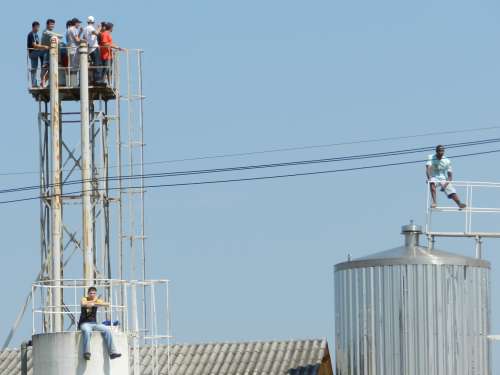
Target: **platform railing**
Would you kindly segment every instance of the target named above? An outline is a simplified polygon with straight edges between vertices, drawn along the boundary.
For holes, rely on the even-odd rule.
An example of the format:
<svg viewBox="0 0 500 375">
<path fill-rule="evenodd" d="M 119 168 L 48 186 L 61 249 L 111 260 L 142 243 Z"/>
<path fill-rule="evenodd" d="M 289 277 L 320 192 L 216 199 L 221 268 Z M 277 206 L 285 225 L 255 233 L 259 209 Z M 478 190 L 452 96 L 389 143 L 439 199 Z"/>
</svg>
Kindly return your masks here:
<svg viewBox="0 0 500 375">
<path fill-rule="evenodd" d="M 32 334 L 54 332 L 52 322 L 56 316 L 59 316 L 63 323 L 63 332 L 78 331 L 78 322 L 81 310 L 81 299 L 87 295 L 88 287 L 95 286 L 98 292 L 98 298 L 110 304 L 108 306 L 98 307 L 97 318 L 97 322 L 108 322 L 113 329 L 128 333 L 128 312 L 127 301 L 122 299 L 119 294 L 124 290 L 126 291 L 128 283 L 120 280 L 104 279 L 98 279 L 91 284 L 86 283 L 84 279 L 66 279 L 62 280 L 51 280 L 39 281 L 32 284 Z M 50 296 L 57 287 L 61 291 L 62 301 L 57 305 L 52 305 Z M 119 303 L 120 299 L 124 302 Z"/>
<path fill-rule="evenodd" d="M 120 71 L 129 71 L 130 67 L 120 69 L 120 64 L 129 64 L 130 61 L 136 61 L 137 59 L 132 57 L 143 52 L 139 49 L 111 49 L 112 58 L 108 64 L 101 60 L 98 53 L 94 60 L 90 56 L 93 47 L 88 47 L 89 55 L 89 87 L 108 87 L 118 91 L 119 87 L 119 77 Z M 39 90 L 48 89 L 50 84 L 49 79 L 49 50 L 35 49 L 28 49 L 27 54 L 27 82 L 28 90 Z M 78 47 L 70 47 L 62 45 L 59 48 L 58 70 L 59 72 L 59 87 L 63 89 L 66 88 L 79 88 L 79 54 Z M 37 60 L 36 67 L 32 60 Z"/>
<path fill-rule="evenodd" d="M 159 344 L 166 344 L 167 352 L 167 368 L 170 368 L 170 344 L 171 334 L 169 302 L 169 281 L 165 279 L 151 280 L 134 280 L 130 281 L 111 279 L 97 279 L 90 283 L 82 279 L 64 279 L 39 281 L 32 284 L 32 335 L 38 334 L 60 332 L 77 332 L 81 308 L 80 300 L 88 294 L 88 287 L 97 287 L 98 298 L 110 305 L 106 307 L 98 307 L 97 314 L 97 323 L 108 325 L 113 332 L 122 332 L 128 335 L 132 355 L 133 374 L 141 374 L 141 368 L 140 347 L 147 346 L 151 357 L 149 374 L 156 375 L 162 371 L 159 361 Z M 51 296 L 55 288 L 59 288 L 62 299 L 60 304 L 53 306 Z M 58 331 L 53 329 L 56 315 L 61 318 L 63 329 Z"/>
<path fill-rule="evenodd" d="M 479 239 L 483 237 L 490 237 L 495 238 L 500 236 L 500 182 L 464 181 L 452 181 L 451 184 L 455 187 L 462 202 L 467 206 L 463 209 L 458 208 L 454 201 L 448 198 L 440 190 L 439 184 L 436 184 L 436 191 L 437 203 L 436 207 L 432 207 L 432 198 L 430 188 L 431 181 L 428 181 L 427 186 L 426 211 L 426 234 L 431 237 L 435 236 L 450 237 L 471 237 Z M 456 230 L 450 231 L 445 231 L 437 230 L 433 218 L 438 213 L 443 213 L 447 215 L 461 216 L 463 221 L 463 226 Z M 493 230 L 481 230 L 480 225 L 473 225 L 480 221 L 478 217 L 486 214 L 495 216 L 487 219 L 490 223 L 492 219 L 498 223 Z M 495 198 L 489 200 L 493 205 L 484 206 L 476 203 L 487 192 L 493 191 Z"/>
</svg>

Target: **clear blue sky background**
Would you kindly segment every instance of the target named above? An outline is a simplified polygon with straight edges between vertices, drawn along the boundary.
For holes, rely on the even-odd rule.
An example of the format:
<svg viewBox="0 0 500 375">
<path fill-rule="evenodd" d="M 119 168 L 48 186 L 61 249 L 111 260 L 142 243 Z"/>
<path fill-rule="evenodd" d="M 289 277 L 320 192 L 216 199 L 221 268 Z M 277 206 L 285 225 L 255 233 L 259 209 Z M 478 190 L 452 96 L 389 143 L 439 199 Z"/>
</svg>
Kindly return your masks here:
<svg viewBox="0 0 500 375">
<path fill-rule="evenodd" d="M 146 158 L 150 161 L 318 144 L 499 125 L 500 54 L 500 4 L 494 0 L 462 1 L 273 1 L 182 1 L 172 2 L 14 2 L 4 5 L 1 102 L 3 135 L 0 139 L 1 171 L 37 170 L 37 148 L 36 105 L 26 91 L 25 41 L 32 19 L 56 18 L 60 32 L 66 19 L 93 15 L 99 20 L 110 20 L 116 24 L 114 38 L 120 45 L 145 49 L 144 89 L 146 96 Z M 147 194 L 147 226 L 151 276 L 172 279 L 173 332 L 178 342 L 261 340 L 315 337 L 326 337 L 334 350 L 333 265 L 345 259 L 348 252 L 357 257 L 401 244 L 399 228 L 410 220 L 424 222 L 425 185 L 423 164 L 281 180 L 155 190 Z M 37 202 L 0 206 L 2 308 L 0 331 L 3 340 L 37 272 L 39 263 Z M 173 170 L 329 157 L 497 137 L 500 130 L 365 144 L 170 165 Z M 456 179 L 498 180 L 499 153 L 488 156 L 454 160 Z M 486 241 L 485 252 L 493 267 L 492 333 L 500 333 L 500 301 L 494 292 L 498 288 L 499 242 Z M 473 255 L 472 240 L 441 240 L 438 247 Z M 0 176 L 1 188 L 36 183 L 36 176 Z M 15 343 L 29 334 L 29 315 Z M 478 151 L 499 147 L 494 145 L 467 149 Z M 424 154 L 390 161 L 426 158 Z M 354 162 L 337 165 L 342 167 L 368 164 Z M 495 359 L 495 368 L 500 369 L 500 360 Z M 167 169 L 164 165 L 148 171 Z"/>
</svg>

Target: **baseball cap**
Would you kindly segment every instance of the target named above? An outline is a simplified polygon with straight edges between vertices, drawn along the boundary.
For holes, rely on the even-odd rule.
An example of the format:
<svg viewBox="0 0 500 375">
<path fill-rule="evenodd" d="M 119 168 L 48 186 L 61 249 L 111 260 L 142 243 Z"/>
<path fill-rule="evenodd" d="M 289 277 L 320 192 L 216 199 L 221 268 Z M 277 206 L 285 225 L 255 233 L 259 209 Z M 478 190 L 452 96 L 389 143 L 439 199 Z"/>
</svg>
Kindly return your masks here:
<svg viewBox="0 0 500 375">
<path fill-rule="evenodd" d="M 92 16 L 88 16 L 87 21 L 89 23 L 93 23 L 95 22 L 95 18 Z"/>
<path fill-rule="evenodd" d="M 77 18 L 76 17 L 71 20 L 73 23 L 81 23 L 81 21 Z"/>
</svg>

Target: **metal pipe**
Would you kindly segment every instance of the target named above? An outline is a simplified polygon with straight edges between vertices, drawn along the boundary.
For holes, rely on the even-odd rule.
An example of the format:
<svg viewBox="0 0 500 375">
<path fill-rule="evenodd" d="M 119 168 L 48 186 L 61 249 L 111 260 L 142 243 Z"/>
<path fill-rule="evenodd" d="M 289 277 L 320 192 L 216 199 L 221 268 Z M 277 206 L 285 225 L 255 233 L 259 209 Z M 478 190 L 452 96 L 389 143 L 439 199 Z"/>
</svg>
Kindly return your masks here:
<svg viewBox="0 0 500 375">
<path fill-rule="evenodd" d="M 21 361 L 21 375 L 28 375 L 28 342 L 24 341 L 26 342 L 22 342 L 21 347 L 20 353 Z"/>
<path fill-rule="evenodd" d="M 53 172 L 52 205 L 52 268 L 51 266 L 52 273 L 51 277 L 54 282 L 54 287 L 52 293 L 52 305 L 54 309 L 52 330 L 56 332 L 62 330 L 62 318 L 61 314 L 62 300 L 62 295 L 60 285 L 62 270 L 62 183 L 62 145 L 61 138 L 62 130 L 60 124 L 60 108 L 58 76 L 58 58 L 59 54 L 58 41 L 57 37 L 51 37 L 49 56 L 50 56 L 50 92 L 51 114 L 52 140 L 52 154 L 54 173 Z"/>
<path fill-rule="evenodd" d="M 144 181 L 144 111 L 143 104 L 144 101 L 142 89 L 142 51 L 137 51 L 138 77 L 139 112 L 140 143 L 140 171 L 141 175 L 140 184 L 140 193 L 141 205 L 140 209 L 141 231 L 141 242 L 142 276 L 141 274 L 142 281 L 146 280 L 146 275 L 147 267 L 146 263 L 145 224 L 145 203 L 144 196 L 145 192 Z M 144 329 L 146 332 L 148 328 L 147 313 L 147 304 L 146 287 L 143 285 L 143 299 L 142 299 L 144 323 Z"/>
<path fill-rule="evenodd" d="M 94 256 L 94 242 L 92 204 L 91 146 L 90 137 L 89 104 L 88 73 L 88 49 L 87 42 L 82 40 L 79 47 L 80 67 L 80 102 L 81 124 L 81 149 L 82 189 L 82 232 L 83 242 L 83 277 L 87 285 L 92 285 L 94 276 L 93 262 Z"/>
<path fill-rule="evenodd" d="M 121 280 L 125 279 L 124 266 L 123 245 L 124 237 L 123 206 L 123 201 L 124 195 L 122 187 L 122 177 L 123 173 L 122 160 L 122 149 L 121 120 L 121 98 L 119 94 L 121 89 L 120 84 L 120 75 L 118 59 L 120 54 L 116 54 L 115 65 L 115 84 L 114 88 L 117 94 L 115 106 L 116 129 L 115 138 L 117 165 L 117 172 L 119 177 L 117 182 L 118 196 L 118 205 L 117 209 L 118 223 L 118 247 L 117 251 L 118 269 L 118 279 Z M 121 288 L 120 299 L 120 305 L 125 305 L 127 300 L 126 289 L 122 284 Z M 125 322 L 125 312 L 123 312 L 120 319 Z M 106 101 L 105 115 L 108 116 L 108 106 Z"/>
<path fill-rule="evenodd" d="M 480 236 L 476 236 L 475 238 L 476 242 L 475 247 L 475 254 L 476 258 L 481 259 L 482 257 L 482 240 Z"/>
<path fill-rule="evenodd" d="M 140 363 L 139 342 L 139 338 L 140 332 L 138 315 L 137 306 L 137 299 L 136 282 L 131 282 L 131 316 L 133 327 L 132 329 L 134 333 L 132 346 L 133 350 L 133 362 L 132 360 L 133 366 L 133 375 L 140 375 Z"/>
</svg>

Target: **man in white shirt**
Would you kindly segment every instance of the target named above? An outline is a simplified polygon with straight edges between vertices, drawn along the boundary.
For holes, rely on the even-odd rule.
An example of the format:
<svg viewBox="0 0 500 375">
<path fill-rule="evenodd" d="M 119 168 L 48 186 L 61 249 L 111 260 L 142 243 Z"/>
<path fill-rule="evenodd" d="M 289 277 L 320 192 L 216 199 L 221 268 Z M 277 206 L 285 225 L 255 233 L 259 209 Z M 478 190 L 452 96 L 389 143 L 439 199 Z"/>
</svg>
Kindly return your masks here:
<svg viewBox="0 0 500 375">
<path fill-rule="evenodd" d="M 88 25 L 84 28 L 83 33 L 83 39 L 87 41 L 90 61 L 89 78 L 90 82 L 94 83 L 100 81 L 100 71 L 99 67 L 100 63 L 99 53 L 98 32 L 95 27 L 95 18 L 92 16 L 88 16 L 87 21 Z"/>
<path fill-rule="evenodd" d="M 443 145 L 438 145 L 436 148 L 436 153 L 428 156 L 428 159 L 426 165 L 426 170 L 427 180 L 430 186 L 432 199 L 432 208 L 437 208 L 436 197 L 436 185 L 439 185 L 441 191 L 445 192 L 448 198 L 453 200 L 461 210 L 467 206 L 460 201 L 455 189 L 451 183 L 452 179 L 452 173 L 451 162 L 448 158 L 444 157 L 445 149 Z"/>
<path fill-rule="evenodd" d="M 70 69 L 70 86 L 74 87 L 77 86 L 77 80 L 76 82 L 77 73 L 79 69 L 79 58 L 78 49 L 80 42 L 80 38 L 83 31 L 81 27 L 81 21 L 76 18 L 72 18 L 70 27 L 67 30 L 66 39 L 67 37 L 69 59 Z"/>
</svg>

